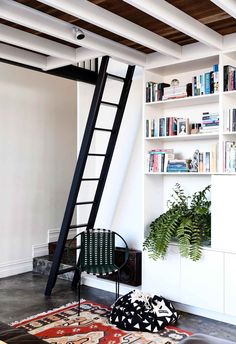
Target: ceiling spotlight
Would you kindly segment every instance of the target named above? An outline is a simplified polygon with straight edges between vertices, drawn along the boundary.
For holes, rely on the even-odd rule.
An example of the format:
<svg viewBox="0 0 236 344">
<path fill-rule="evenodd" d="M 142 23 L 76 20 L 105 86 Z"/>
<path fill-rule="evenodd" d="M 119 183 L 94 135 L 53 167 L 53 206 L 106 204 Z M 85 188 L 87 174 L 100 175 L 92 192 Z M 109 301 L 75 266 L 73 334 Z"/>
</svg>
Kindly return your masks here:
<svg viewBox="0 0 236 344">
<path fill-rule="evenodd" d="M 73 32 L 75 36 L 75 37 L 77 40 L 81 40 L 84 39 L 85 35 L 83 31 L 79 28 L 77 27 L 73 27 Z"/>
</svg>

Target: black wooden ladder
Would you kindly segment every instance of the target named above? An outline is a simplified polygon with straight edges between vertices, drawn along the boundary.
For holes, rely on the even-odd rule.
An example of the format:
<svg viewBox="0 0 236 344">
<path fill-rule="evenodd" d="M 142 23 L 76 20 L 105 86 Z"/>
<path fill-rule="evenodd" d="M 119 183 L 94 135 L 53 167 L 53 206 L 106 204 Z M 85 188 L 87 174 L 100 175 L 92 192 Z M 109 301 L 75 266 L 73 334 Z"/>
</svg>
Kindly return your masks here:
<svg viewBox="0 0 236 344">
<path fill-rule="evenodd" d="M 58 275 L 71 271 L 76 269 L 72 267 L 60 270 L 59 269 L 67 238 L 70 229 L 75 228 L 82 228 L 89 229 L 94 227 L 95 222 L 106 181 L 117 139 L 124 112 L 130 89 L 135 66 L 129 66 L 125 77 L 122 77 L 107 73 L 109 57 L 105 55 L 102 59 L 97 81 L 91 105 L 77 162 L 68 199 L 56 248 L 53 258 L 53 261 L 45 292 L 45 295 L 50 295 L 55 284 Z M 107 102 L 102 100 L 106 83 L 108 78 L 114 79 L 123 83 L 123 86 L 118 104 Z M 94 154 L 89 152 L 93 136 L 95 131 L 105 131 L 110 133 L 110 136 L 105 154 Z M 112 129 L 96 127 L 96 124 L 100 106 L 111 106 L 116 108 L 116 112 Z M 99 178 L 83 178 L 85 168 L 88 156 L 103 156 L 104 158 Z M 91 202 L 78 202 L 77 200 L 81 184 L 83 182 L 92 180 L 97 181 L 97 185 L 94 198 Z M 74 213 L 75 207 L 84 204 L 91 204 L 91 211 L 87 223 L 75 225 L 71 225 L 72 218 Z M 74 278 L 71 286 L 76 287 L 78 277 L 75 270 Z"/>
</svg>

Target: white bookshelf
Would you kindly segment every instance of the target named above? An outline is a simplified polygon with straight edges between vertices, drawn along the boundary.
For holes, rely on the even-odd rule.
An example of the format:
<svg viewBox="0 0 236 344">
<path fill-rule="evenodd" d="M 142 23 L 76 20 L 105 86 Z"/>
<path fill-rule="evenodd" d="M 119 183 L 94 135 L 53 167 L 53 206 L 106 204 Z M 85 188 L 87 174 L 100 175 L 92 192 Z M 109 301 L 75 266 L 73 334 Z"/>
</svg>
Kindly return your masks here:
<svg viewBox="0 0 236 344">
<path fill-rule="evenodd" d="M 178 182 L 189 196 L 211 184 L 212 242 L 210 247 L 204 249 L 202 259 L 196 263 L 180 257 L 177 245 L 170 247 L 166 259 L 162 261 L 152 261 L 145 252 L 143 259 L 143 291 L 150 291 L 157 288 L 162 295 L 175 301 L 212 312 L 223 313 L 222 318 L 227 314 L 228 300 L 224 292 L 224 286 L 230 285 L 232 268 L 227 262 L 236 262 L 236 241 L 234 200 L 236 192 L 236 173 L 226 173 L 223 169 L 224 154 L 223 149 L 223 141 L 236 141 L 236 132 L 226 132 L 223 127 L 223 109 L 236 107 L 236 91 L 223 92 L 223 65 L 236 65 L 236 54 L 232 55 L 220 53 L 211 57 L 202 58 L 186 62 L 186 69 L 184 62 L 165 65 L 146 70 L 143 82 L 144 95 L 143 115 L 144 197 L 144 234 L 148 231 L 151 222 L 167 210 L 167 202 L 173 192 L 174 185 Z M 147 81 L 171 83 L 171 79 L 178 79 L 182 85 L 192 82 L 192 76 L 211 70 L 215 63 L 219 63 L 219 93 L 160 101 L 149 103 L 145 101 L 146 94 L 145 87 Z M 216 172 L 147 172 L 147 158 L 148 152 L 156 148 L 173 149 L 177 159 L 191 159 L 196 148 L 204 152 L 211 150 L 211 145 L 218 143 L 218 168 Z M 146 137 L 146 120 L 158 119 L 162 117 L 188 117 L 190 123 L 200 123 L 202 112 L 218 112 L 220 120 L 219 132 L 158 137 Z M 216 308 L 212 292 L 215 288 L 218 284 L 217 295 L 219 302 Z M 203 294 L 204 302 L 197 297 L 199 289 L 207 284 Z M 236 324 L 236 306 L 230 308 L 231 315 L 235 317 Z M 186 297 L 189 292 L 189 283 L 191 279 L 191 297 Z M 176 282 L 169 284 L 169 273 Z M 234 293 L 232 304 L 236 305 L 236 297 Z M 157 271 L 156 276 L 152 271 Z M 199 314 L 203 314 L 200 309 Z"/>
</svg>

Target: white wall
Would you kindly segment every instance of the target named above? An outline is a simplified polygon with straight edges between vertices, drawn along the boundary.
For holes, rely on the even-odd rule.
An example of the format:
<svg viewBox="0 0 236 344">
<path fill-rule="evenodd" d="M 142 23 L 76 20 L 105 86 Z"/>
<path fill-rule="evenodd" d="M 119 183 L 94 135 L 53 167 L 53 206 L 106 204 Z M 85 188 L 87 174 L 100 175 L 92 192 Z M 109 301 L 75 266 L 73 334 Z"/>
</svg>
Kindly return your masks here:
<svg viewBox="0 0 236 344">
<path fill-rule="evenodd" d="M 76 83 L 71 81 L 5 64 L 0 64 L 0 183 L 1 187 L 0 196 L 0 277 L 31 269 L 32 261 L 32 245 L 39 245 L 47 243 L 47 235 L 48 229 L 60 227 L 74 168 L 76 153 Z"/>
</svg>

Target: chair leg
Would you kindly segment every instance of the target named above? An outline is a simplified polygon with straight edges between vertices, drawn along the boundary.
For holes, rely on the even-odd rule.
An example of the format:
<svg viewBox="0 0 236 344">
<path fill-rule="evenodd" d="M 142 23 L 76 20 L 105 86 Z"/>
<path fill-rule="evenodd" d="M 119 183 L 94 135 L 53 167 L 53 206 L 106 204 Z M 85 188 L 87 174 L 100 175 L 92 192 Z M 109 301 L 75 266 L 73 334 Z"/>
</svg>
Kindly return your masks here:
<svg viewBox="0 0 236 344">
<path fill-rule="evenodd" d="M 116 301 L 119 297 L 119 293 L 120 281 L 120 271 L 117 271 L 116 278 Z"/>
<path fill-rule="evenodd" d="M 118 279 L 118 282 L 117 295 L 118 293 L 117 298 L 119 298 L 120 294 L 119 296 L 120 292 L 120 271 L 118 271 L 118 277 L 117 275 Z"/>
<path fill-rule="evenodd" d="M 81 296 L 80 295 L 81 281 L 81 272 L 79 269 L 78 273 L 77 277 L 78 275 L 78 316 L 80 316 L 80 300 Z"/>
</svg>

